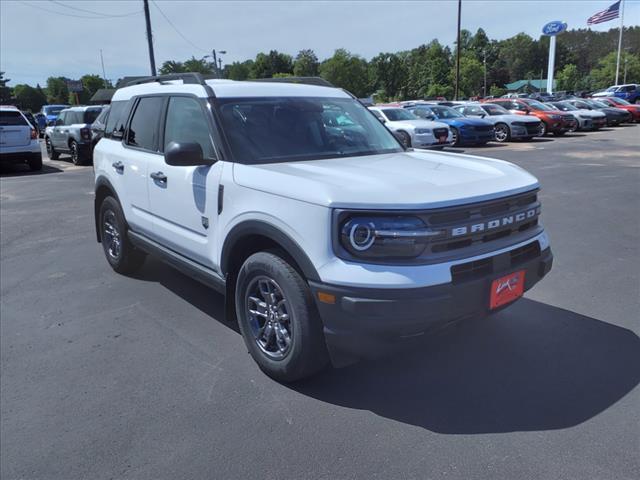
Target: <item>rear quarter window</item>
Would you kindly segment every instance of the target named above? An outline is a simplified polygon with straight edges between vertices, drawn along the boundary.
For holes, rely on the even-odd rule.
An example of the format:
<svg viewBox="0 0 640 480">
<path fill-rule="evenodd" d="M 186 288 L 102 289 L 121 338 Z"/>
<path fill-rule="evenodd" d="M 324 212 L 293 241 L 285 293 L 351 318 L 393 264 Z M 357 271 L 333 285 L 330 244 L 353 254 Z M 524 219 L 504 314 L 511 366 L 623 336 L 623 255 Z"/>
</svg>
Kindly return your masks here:
<svg viewBox="0 0 640 480">
<path fill-rule="evenodd" d="M 16 111 L 0 111 L 0 126 L 29 126 L 27 121 L 20 112 Z"/>
<path fill-rule="evenodd" d="M 124 134 L 126 124 L 130 109 L 130 101 L 115 101 L 117 102 L 112 102 L 107 120 L 104 134 L 105 138 L 113 138 L 120 140 Z M 112 135 L 116 133 L 115 137 Z"/>
</svg>

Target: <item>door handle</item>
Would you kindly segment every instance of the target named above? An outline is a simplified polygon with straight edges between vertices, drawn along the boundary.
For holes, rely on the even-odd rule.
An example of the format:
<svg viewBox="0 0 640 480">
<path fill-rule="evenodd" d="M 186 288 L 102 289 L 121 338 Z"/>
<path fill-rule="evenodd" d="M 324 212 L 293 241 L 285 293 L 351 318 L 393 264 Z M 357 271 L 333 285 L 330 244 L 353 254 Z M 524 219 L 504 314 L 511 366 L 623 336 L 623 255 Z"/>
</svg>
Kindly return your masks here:
<svg viewBox="0 0 640 480">
<path fill-rule="evenodd" d="M 122 173 L 124 169 L 124 165 L 121 161 L 117 161 L 117 162 L 112 163 L 112 167 L 119 173 Z"/>
<path fill-rule="evenodd" d="M 166 185 L 167 181 L 167 177 L 163 172 L 159 171 L 160 172 L 154 172 L 150 174 L 150 176 L 154 181 L 159 183 L 163 185 Z"/>
</svg>

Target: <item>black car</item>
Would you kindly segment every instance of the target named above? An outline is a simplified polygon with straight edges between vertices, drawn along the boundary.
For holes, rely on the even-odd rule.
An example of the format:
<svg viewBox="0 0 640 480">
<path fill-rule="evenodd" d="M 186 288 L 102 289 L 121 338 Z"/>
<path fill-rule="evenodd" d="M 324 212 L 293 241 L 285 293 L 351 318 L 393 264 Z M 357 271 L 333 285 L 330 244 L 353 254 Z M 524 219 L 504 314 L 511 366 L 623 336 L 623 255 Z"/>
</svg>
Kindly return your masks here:
<svg viewBox="0 0 640 480">
<path fill-rule="evenodd" d="M 92 138 L 91 143 L 91 155 L 95 147 L 98 142 L 104 135 L 106 124 L 110 109 L 110 106 L 105 106 L 99 116 L 97 117 L 91 125 Z"/>
<path fill-rule="evenodd" d="M 595 100 L 581 99 L 577 100 L 569 100 L 567 101 L 578 108 L 590 110 L 599 110 L 606 114 L 607 126 L 616 126 L 622 123 L 631 122 L 632 118 L 631 113 L 625 110 L 616 108 L 610 107 L 603 103 Z"/>
</svg>

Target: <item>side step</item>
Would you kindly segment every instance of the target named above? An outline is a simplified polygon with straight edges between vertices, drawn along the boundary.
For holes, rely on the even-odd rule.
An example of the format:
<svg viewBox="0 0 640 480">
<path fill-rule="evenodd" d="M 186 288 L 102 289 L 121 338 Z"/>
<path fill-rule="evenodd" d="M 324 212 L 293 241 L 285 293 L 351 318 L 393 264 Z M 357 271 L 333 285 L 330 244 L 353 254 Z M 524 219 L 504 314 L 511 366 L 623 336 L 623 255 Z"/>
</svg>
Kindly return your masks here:
<svg viewBox="0 0 640 480">
<path fill-rule="evenodd" d="M 165 247 L 141 234 L 129 230 L 128 237 L 134 246 L 147 253 L 151 254 L 185 274 L 225 295 L 226 291 L 226 283 L 225 279 L 213 270 L 191 260 L 176 252 Z"/>
</svg>

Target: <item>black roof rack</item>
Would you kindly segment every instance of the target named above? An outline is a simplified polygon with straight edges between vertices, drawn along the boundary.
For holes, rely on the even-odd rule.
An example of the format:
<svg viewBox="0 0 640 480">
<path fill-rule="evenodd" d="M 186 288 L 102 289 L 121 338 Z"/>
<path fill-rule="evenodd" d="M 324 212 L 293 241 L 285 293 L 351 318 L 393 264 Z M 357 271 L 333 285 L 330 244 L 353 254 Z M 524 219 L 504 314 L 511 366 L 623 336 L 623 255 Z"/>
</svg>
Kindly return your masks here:
<svg viewBox="0 0 640 480">
<path fill-rule="evenodd" d="M 195 84 L 203 86 L 211 97 L 215 96 L 212 88 L 207 84 L 205 80 L 215 78 L 213 75 L 205 75 L 195 72 L 186 72 L 184 73 L 179 73 L 151 76 L 129 82 L 128 82 L 127 86 L 131 86 L 155 82 L 162 84 L 167 81 L 182 80 L 184 84 Z"/>
<path fill-rule="evenodd" d="M 195 84 L 206 85 L 205 80 L 208 78 L 212 78 L 214 77 L 194 72 L 187 72 L 185 73 L 177 73 L 151 76 L 128 82 L 126 86 L 130 86 L 155 82 L 162 83 L 167 81 L 182 80 L 184 84 Z"/>
<path fill-rule="evenodd" d="M 312 85 L 330 87 L 335 88 L 335 86 L 330 82 L 320 77 L 311 77 L 293 76 L 288 77 L 264 78 L 256 79 L 252 79 L 247 81 L 269 82 L 282 83 L 292 83 Z"/>
</svg>

